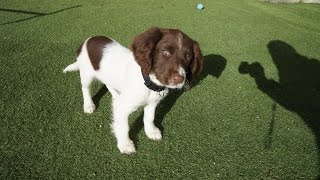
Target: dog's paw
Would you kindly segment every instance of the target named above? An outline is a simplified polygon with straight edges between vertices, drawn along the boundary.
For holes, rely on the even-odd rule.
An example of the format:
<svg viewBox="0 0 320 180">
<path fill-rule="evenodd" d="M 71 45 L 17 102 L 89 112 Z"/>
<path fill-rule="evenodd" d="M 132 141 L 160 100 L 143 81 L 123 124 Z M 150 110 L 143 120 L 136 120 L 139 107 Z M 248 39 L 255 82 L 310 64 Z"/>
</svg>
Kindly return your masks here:
<svg viewBox="0 0 320 180">
<path fill-rule="evenodd" d="M 151 128 L 146 128 L 145 131 L 148 138 L 154 140 L 160 140 L 162 139 L 162 135 L 160 129 L 156 128 L 158 127 L 153 127 Z"/>
<path fill-rule="evenodd" d="M 94 104 L 90 104 L 88 105 L 84 105 L 83 109 L 84 107 L 84 112 L 88 114 L 92 114 L 96 109 L 96 106 Z"/>
<path fill-rule="evenodd" d="M 123 143 L 119 144 L 118 142 L 118 148 L 122 154 L 128 154 L 128 155 L 136 152 L 135 147 L 133 141 L 129 140 L 131 141 L 125 142 L 127 143 Z"/>
</svg>

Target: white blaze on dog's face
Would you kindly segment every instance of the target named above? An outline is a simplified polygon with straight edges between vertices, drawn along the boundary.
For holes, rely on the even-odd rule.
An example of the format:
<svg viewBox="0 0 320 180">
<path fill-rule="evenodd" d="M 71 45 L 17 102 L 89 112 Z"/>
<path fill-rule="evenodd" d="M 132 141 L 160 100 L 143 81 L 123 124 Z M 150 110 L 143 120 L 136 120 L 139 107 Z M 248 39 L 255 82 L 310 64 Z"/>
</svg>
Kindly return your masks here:
<svg viewBox="0 0 320 180">
<path fill-rule="evenodd" d="M 179 30 L 173 29 L 167 29 L 151 28 L 151 29 L 136 37 L 132 45 L 132 49 L 136 60 L 141 67 L 144 75 L 151 75 L 151 78 L 156 84 L 163 85 L 169 88 L 182 88 L 186 83 L 191 83 L 192 79 L 201 71 L 203 64 L 203 58 L 198 43 Z"/>
</svg>

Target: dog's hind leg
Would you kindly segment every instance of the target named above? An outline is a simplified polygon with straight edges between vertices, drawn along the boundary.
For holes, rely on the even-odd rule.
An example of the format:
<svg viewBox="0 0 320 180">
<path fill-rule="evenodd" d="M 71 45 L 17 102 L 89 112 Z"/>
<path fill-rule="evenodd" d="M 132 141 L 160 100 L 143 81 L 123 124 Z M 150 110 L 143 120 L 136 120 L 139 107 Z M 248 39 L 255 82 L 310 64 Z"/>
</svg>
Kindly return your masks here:
<svg viewBox="0 0 320 180">
<path fill-rule="evenodd" d="M 86 72 L 80 71 L 81 83 L 82 87 L 83 99 L 83 106 L 84 112 L 90 114 L 94 112 L 96 108 L 96 107 L 92 99 L 90 92 L 90 85 L 94 78 L 90 73 Z"/>
</svg>

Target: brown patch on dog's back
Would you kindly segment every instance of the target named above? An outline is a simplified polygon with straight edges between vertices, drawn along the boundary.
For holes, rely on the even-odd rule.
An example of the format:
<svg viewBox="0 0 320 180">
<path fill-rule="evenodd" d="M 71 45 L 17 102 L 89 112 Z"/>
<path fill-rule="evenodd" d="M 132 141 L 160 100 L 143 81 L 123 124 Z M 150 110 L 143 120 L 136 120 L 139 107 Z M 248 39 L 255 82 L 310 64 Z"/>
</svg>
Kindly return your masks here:
<svg viewBox="0 0 320 180">
<path fill-rule="evenodd" d="M 103 49 L 107 46 L 106 45 L 113 42 L 112 40 L 104 36 L 96 36 L 94 37 L 93 37 L 88 40 L 86 45 L 89 57 L 92 65 L 94 69 L 94 70 L 98 70 L 100 66 L 100 62 L 102 58 L 103 53 Z M 80 50 L 81 52 L 81 47 Z"/>
</svg>

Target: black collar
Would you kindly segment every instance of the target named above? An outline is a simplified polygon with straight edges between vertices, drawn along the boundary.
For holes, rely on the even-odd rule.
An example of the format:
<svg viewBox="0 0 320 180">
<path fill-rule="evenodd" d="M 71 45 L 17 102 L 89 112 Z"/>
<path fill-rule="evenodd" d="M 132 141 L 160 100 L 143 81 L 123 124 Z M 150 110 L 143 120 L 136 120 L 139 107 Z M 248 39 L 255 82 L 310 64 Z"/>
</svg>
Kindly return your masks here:
<svg viewBox="0 0 320 180">
<path fill-rule="evenodd" d="M 150 76 L 148 75 L 144 75 L 142 74 L 143 77 L 145 82 L 144 83 L 148 89 L 149 88 L 151 90 L 158 92 L 160 92 L 166 89 L 165 88 L 164 86 L 160 86 L 151 81 Z"/>
</svg>

